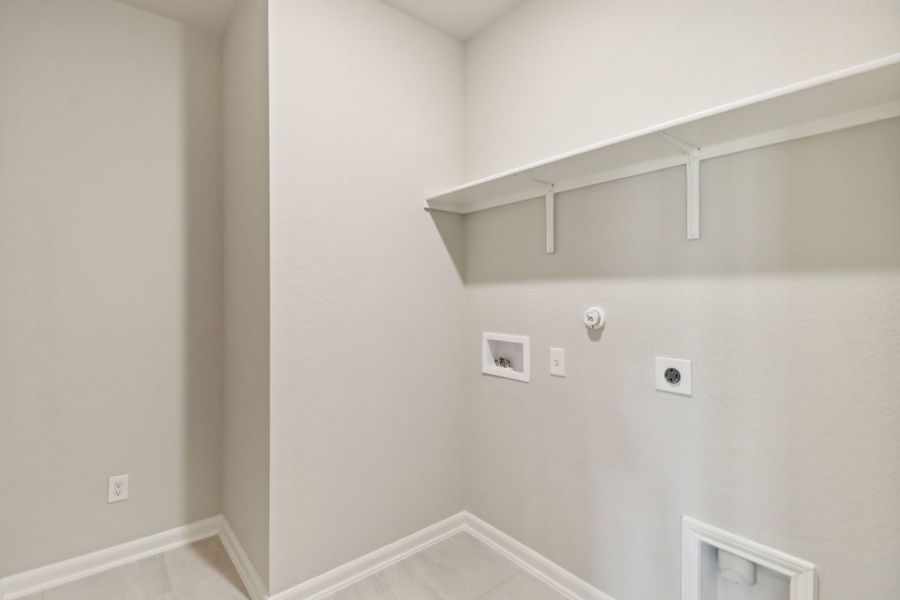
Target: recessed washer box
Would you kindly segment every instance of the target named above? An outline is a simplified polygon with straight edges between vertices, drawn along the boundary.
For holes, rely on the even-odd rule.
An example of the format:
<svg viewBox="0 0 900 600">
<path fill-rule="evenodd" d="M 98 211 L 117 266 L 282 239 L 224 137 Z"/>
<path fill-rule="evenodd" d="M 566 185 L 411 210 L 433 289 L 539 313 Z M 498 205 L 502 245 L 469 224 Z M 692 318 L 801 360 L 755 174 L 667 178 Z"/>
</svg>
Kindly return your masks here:
<svg viewBox="0 0 900 600">
<path fill-rule="evenodd" d="M 530 339 L 526 336 L 522 336 L 488 332 L 483 332 L 482 373 L 495 376 L 526 382 L 530 381 Z"/>
</svg>

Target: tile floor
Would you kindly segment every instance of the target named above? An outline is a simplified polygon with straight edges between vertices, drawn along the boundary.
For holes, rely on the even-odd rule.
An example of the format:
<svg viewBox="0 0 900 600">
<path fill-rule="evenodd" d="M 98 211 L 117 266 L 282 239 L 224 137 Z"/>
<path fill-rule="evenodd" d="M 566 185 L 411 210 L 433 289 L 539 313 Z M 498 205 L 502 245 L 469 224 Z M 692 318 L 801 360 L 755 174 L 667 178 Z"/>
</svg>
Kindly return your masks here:
<svg viewBox="0 0 900 600">
<path fill-rule="evenodd" d="M 424 550 L 333 595 L 327 600 L 564 600 L 566 599 L 469 534 L 460 533 Z"/>
<path fill-rule="evenodd" d="M 21 600 L 249 600 L 237 573 L 218 537 L 212 537 L 193 544 L 179 548 L 26 597 Z"/>
<path fill-rule="evenodd" d="M 330 596 L 327 600 L 564 600 L 566 599 L 469 534 L 459 533 Z M 234 568 L 218 538 L 214 537 L 202 541 L 27 597 L 22 600 L 249 600 Z"/>
</svg>

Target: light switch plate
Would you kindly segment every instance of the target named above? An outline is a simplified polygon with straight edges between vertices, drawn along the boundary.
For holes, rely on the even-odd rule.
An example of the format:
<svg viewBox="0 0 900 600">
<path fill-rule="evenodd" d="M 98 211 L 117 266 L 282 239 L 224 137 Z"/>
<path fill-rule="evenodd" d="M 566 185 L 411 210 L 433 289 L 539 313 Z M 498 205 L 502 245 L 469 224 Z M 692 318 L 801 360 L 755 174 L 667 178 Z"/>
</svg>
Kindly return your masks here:
<svg viewBox="0 0 900 600">
<path fill-rule="evenodd" d="M 664 392 L 688 396 L 692 396 L 692 385 L 691 360 L 657 357 L 655 359 L 655 380 L 656 390 Z"/>
<path fill-rule="evenodd" d="M 550 349 L 550 372 L 551 376 L 566 377 L 565 349 L 552 347 Z"/>
</svg>

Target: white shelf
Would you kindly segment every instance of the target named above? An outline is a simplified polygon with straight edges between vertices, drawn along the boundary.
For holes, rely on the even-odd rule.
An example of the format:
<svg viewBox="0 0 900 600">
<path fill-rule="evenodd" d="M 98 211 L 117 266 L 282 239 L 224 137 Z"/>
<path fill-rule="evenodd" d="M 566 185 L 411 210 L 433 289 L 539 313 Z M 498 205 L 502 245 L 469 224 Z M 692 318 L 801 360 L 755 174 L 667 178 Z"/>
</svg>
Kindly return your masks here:
<svg viewBox="0 0 900 600">
<path fill-rule="evenodd" d="M 556 193 L 681 165 L 687 165 L 688 176 L 686 232 L 688 239 L 699 239 L 699 165 L 702 160 L 900 116 L 900 55 L 895 55 L 628 134 L 590 146 L 455 187 L 427 198 L 426 209 L 465 214 L 535 198 L 547 197 L 547 252 L 553 252 L 553 200 Z"/>
</svg>

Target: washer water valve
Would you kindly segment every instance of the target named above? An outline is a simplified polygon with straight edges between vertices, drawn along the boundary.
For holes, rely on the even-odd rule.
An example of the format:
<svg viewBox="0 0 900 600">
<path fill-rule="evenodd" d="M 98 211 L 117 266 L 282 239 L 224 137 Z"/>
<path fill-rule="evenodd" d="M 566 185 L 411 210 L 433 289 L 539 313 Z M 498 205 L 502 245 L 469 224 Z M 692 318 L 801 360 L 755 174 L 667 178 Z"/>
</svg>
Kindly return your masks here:
<svg viewBox="0 0 900 600">
<path fill-rule="evenodd" d="M 583 319 L 585 324 L 589 329 L 598 330 L 603 329 L 606 323 L 606 313 L 602 308 L 594 306 L 587 309 L 584 314 Z"/>
</svg>

